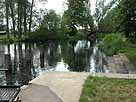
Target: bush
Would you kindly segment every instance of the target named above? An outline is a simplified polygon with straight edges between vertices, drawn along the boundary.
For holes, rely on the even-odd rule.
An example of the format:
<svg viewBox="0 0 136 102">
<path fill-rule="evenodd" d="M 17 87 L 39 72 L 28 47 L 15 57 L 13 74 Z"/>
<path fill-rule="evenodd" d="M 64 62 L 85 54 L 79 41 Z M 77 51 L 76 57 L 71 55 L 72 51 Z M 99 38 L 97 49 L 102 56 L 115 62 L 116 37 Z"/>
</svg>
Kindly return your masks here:
<svg viewBox="0 0 136 102">
<path fill-rule="evenodd" d="M 39 41 L 50 40 L 63 39 L 65 38 L 66 40 L 65 36 L 60 33 L 57 33 L 53 32 L 55 33 L 51 32 L 50 32 L 39 31 L 35 32 L 28 34 L 28 38 L 27 36 L 26 40 L 33 41 Z"/>
<path fill-rule="evenodd" d="M 120 34 L 110 34 L 106 35 L 103 39 L 103 43 L 104 41 L 103 45 L 104 43 L 103 48 L 104 52 L 108 55 L 111 56 L 118 53 L 120 50 L 120 48 L 121 50 L 124 44 L 125 40 L 125 38 Z"/>
<path fill-rule="evenodd" d="M 78 32 L 78 34 L 73 35 L 75 36 L 69 36 L 67 33 L 67 35 L 60 31 L 56 32 L 49 32 L 45 31 L 47 32 L 41 30 L 41 31 L 34 32 L 27 34 L 29 35 L 25 38 L 26 42 L 27 40 L 32 41 L 37 41 L 52 40 L 76 40 L 85 39 L 85 34 L 80 32 Z"/>
</svg>

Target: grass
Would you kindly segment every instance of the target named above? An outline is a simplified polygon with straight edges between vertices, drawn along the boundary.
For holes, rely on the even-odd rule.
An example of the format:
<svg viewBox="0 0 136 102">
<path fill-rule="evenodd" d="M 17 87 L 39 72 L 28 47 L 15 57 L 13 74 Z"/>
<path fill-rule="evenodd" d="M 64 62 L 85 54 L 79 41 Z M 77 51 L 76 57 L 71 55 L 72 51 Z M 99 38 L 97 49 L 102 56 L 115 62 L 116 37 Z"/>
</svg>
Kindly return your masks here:
<svg viewBox="0 0 136 102">
<path fill-rule="evenodd" d="M 7 43 L 19 42 L 24 41 L 24 37 L 23 37 L 19 39 L 20 38 L 15 38 L 13 34 L 12 36 L 10 33 L 9 40 L 7 36 L 8 35 L 0 35 L 0 42 L 7 42 L 5 43 L 9 42 Z"/>
<path fill-rule="evenodd" d="M 7 37 L 7 35 L 0 35 L 0 40 L 6 39 Z"/>
<path fill-rule="evenodd" d="M 102 77 L 104 78 L 93 77 L 89 77 L 86 81 L 84 85 L 84 87 L 82 91 L 82 94 L 80 98 L 80 102 L 136 102 L 136 81 L 134 80 L 115 79 L 106 78 Z"/>
<path fill-rule="evenodd" d="M 136 69 L 136 44 L 132 44 L 131 42 L 127 42 L 124 46 L 120 51 L 121 52 L 125 53 L 129 59 L 130 61 L 135 67 Z"/>
</svg>

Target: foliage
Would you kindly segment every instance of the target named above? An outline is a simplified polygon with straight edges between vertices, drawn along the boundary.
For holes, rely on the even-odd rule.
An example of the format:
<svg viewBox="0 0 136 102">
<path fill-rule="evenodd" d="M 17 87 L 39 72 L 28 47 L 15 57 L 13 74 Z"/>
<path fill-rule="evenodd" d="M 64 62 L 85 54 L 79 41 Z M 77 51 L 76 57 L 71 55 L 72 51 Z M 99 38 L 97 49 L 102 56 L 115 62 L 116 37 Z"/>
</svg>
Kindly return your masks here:
<svg viewBox="0 0 136 102">
<path fill-rule="evenodd" d="M 46 12 L 44 12 L 43 19 L 41 18 L 43 17 L 39 18 L 39 26 L 36 30 L 35 32 L 31 33 L 30 34 L 28 39 L 31 40 L 38 40 L 42 39 L 40 40 L 55 39 L 67 39 L 67 37 L 64 37 L 64 35 L 61 30 L 61 23 L 60 25 L 61 21 L 60 22 L 61 18 L 59 15 L 58 16 L 54 10 L 46 10 Z"/>
<path fill-rule="evenodd" d="M 69 9 L 65 11 L 63 16 L 62 19 L 62 23 L 63 27 L 62 25 L 64 31 L 69 31 L 64 33 L 67 33 L 70 35 L 73 35 L 77 33 L 77 31 L 79 28 L 86 29 L 86 30 L 91 29 L 92 31 L 93 25 L 93 20 L 91 15 L 89 0 L 68 0 L 67 2 L 68 8 Z"/>
<path fill-rule="evenodd" d="M 111 9 L 106 9 L 108 6 L 106 6 L 104 2 L 106 0 L 102 0 L 98 1 L 100 0 L 96 1 L 98 2 L 96 6 L 96 15 L 95 13 L 96 20 L 98 24 L 99 32 L 108 33 L 120 32 L 124 34 L 128 39 L 132 41 L 132 40 L 135 41 L 136 37 L 136 28 L 135 30 L 136 22 L 136 1 L 134 0 L 113 0 L 108 4 L 113 6 L 109 6 L 110 8 Z"/>
<path fill-rule="evenodd" d="M 69 40 L 73 41 L 78 40 L 85 39 L 85 38 L 82 34 L 78 33 L 80 34 L 73 36 L 67 36 L 60 32 L 56 33 L 52 33 L 43 31 L 44 30 L 38 30 L 40 31 L 30 33 L 28 37 L 25 38 L 25 41 L 38 41 L 53 40 Z"/>
<path fill-rule="evenodd" d="M 99 31 L 102 33 L 110 33 L 117 32 L 119 25 L 118 15 L 119 11 L 118 6 L 115 7 L 109 11 L 106 15 L 99 23 Z"/>
<path fill-rule="evenodd" d="M 45 32 L 53 33 L 54 34 L 58 33 L 58 32 L 60 28 L 60 16 L 56 14 L 54 10 L 49 10 L 44 16 L 44 18 L 40 25 L 39 30 L 41 30 Z"/>
<path fill-rule="evenodd" d="M 110 33 L 115 32 L 120 32 L 124 33 L 127 38 L 129 38 L 129 39 L 134 41 L 136 38 L 136 28 L 135 30 L 136 22 L 136 1 L 134 0 L 113 0 L 107 5 L 106 6 L 105 4 L 105 0 L 100 0 L 100 1 L 98 0 L 96 4 L 97 4 L 96 7 L 96 15 L 95 13 L 96 20 L 98 24 L 99 31 L 102 32 Z M 110 5 L 112 6 L 107 6 Z"/>
<path fill-rule="evenodd" d="M 119 52 L 124 53 L 126 54 L 129 59 L 132 65 L 133 64 L 135 68 L 136 66 L 136 47 L 135 43 L 130 42 L 126 41 L 123 47 L 122 46 L 122 50 L 121 48 Z"/>
<path fill-rule="evenodd" d="M 132 38 L 136 38 L 136 28 L 135 30 L 136 24 L 136 0 L 121 0 L 119 4 L 119 9 L 120 7 L 119 12 L 119 16 L 118 17 L 120 21 L 120 25 L 118 26 L 120 26 L 120 30 L 126 35 L 126 37 Z"/>
<path fill-rule="evenodd" d="M 80 98 L 80 102 L 134 102 L 136 98 L 135 94 L 136 90 L 135 85 L 136 85 L 136 81 L 134 80 L 115 79 L 107 78 L 89 77 L 88 78 L 85 83 L 84 86 L 83 91 L 82 89 L 82 94 Z"/>
<path fill-rule="evenodd" d="M 40 30 L 42 31 L 33 32 L 29 34 L 29 36 L 24 40 L 27 41 L 38 41 L 51 40 L 58 40 L 62 38 L 58 35 L 60 34 L 53 34 L 48 32 L 48 33 L 44 31 Z M 63 36 L 63 38 L 64 38 L 64 37 Z"/>
<path fill-rule="evenodd" d="M 117 54 L 118 53 L 120 49 L 122 49 L 125 39 L 124 37 L 119 34 L 108 34 L 104 37 L 103 42 L 104 42 L 103 49 L 106 54 L 111 56 L 112 55 Z"/>
<path fill-rule="evenodd" d="M 9 38 L 12 33 L 16 39 L 17 36 L 19 40 L 20 39 L 22 39 L 20 38 L 24 36 L 29 32 L 31 32 L 31 29 L 33 24 L 32 20 L 34 15 L 33 16 L 34 10 L 33 11 L 34 6 L 34 2 L 35 4 L 34 0 L 1 0 L 0 3 L 0 24 L 4 19 L 6 22 L 6 29 L 3 29 L 7 31 L 8 39 L 11 39 Z M 1 23 L 0 25 L 2 25 Z"/>
<path fill-rule="evenodd" d="M 96 0 L 96 7 L 94 16 L 97 24 L 98 30 L 100 30 L 99 32 L 101 32 L 100 28 L 101 30 L 102 25 L 101 27 L 100 25 L 103 20 L 104 18 L 105 20 L 105 17 L 110 10 L 117 1 L 118 0 L 112 0 L 107 4 L 106 5 L 106 0 Z"/>
<path fill-rule="evenodd" d="M 120 32 L 124 34 L 125 34 L 125 36 L 131 40 L 135 41 L 136 37 L 136 2 L 135 0 L 112 0 L 108 3 L 104 0 L 96 0 L 96 6 L 95 13 L 92 17 L 91 12 L 91 8 L 90 10 L 91 5 L 89 0 L 67 0 L 67 9 L 61 17 L 54 12 L 56 11 L 50 10 L 42 9 L 38 11 L 34 6 L 35 6 L 35 0 L 0 0 L 0 29 L 2 30 L 6 28 L 8 39 L 12 33 L 16 39 L 17 38 L 20 39 L 26 36 L 32 32 L 36 31 L 37 34 L 38 30 L 40 32 L 44 32 L 49 34 L 50 35 L 45 34 L 49 37 L 50 36 L 58 36 L 62 38 L 66 37 L 67 38 L 79 38 L 84 37 L 82 38 L 87 38 L 88 31 L 92 32 L 97 29 L 100 33 L 109 33 Z M 6 25 L 4 25 L 5 20 L 6 21 Z"/>
<path fill-rule="evenodd" d="M 4 21 L 3 18 L 4 20 L 4 15 L 3 11 L 4 11 L 3 9 L 4 5 L 4 1 L 2 0 L 0 2 L 0 30 L 4 30 L 4 23 L 3 25 Z"/>
<path fill-rule="evenodd" d="M 136 68 L 136 47 L 135 42 L 129 41 L 124 37 L 117 33 L 118 34 L 107 34 L 99 33 L 97 39 L 100 41 L 102 41 L 103 39 L 104 43 L 99 43 L 99 47 L 103 49 L 106 54 L 112 56 L 110 55 L 121 53 L 125 53 L 129 59 L 132 65 L 133 64 Z"/>
</svg>

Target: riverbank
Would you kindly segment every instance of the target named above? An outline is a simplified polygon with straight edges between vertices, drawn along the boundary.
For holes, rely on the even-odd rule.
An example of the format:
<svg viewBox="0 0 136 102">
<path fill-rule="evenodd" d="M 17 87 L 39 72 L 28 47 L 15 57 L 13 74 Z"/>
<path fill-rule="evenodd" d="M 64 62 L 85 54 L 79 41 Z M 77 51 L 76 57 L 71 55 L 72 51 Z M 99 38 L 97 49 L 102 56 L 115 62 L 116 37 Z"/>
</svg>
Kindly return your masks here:
<svg viewBox="0 0 136 102">
<path fill-rule="evenodd" d="M 114 78 L 98 77 L 93 77 L 89 76 L 84 85 L 84 87 L 82 91 L 82 94 L 80 98 L 80 102 L 134 102 L 136 99 L 136 95 L 135 97 L 136 91 L 136 87 L 135 89 L 136 83 L 136 81 L 135 80 L 121 79 L 116 79 L 113 77 Z"/>
<path fill-rule="evenodd" d="M 130 61 L 134 66 L 136 69 L 136 44 L 134 42 L 134 44 L 130 42 L 127 42 L 120 51 L 121 52 L 125 53 L 129 59 Z"/>
<path fill-rule="evenodd" d="M 25 42 L 25 37 L 20 38 L 16 38 L 12 35 L 10 35 L 9 40 L 7 36 L 8 35 L 0 35 L 0 42 L 3 43 L 10 43 L 21 42 Z"/>
<path fill-rule="evenodd" d="M 102 48 L 102 49 L 107 56 L 119 55 L 117 54 L 122 53 L 124 53 L 129 59 L 131 64 L 133 64 L 136 69 L 136 42 L 129 41 L 129 40 L 119 33 L 113 33 L 111 34 L 98 34 L 97 40 L 98 39 L 100 41 L 101 41 L 105 44 L 101 45 L 100 44 L 100 48 Z"/>
<path fill-rule="evenodd" d="M 126 74 L 135 74 L 136 72 L 136 70 L 133 65 L 131 61 L 131 64 L 130 61 L 127 56 L 123 53 L 124 54 L 120 53 L 117 55 L 110 56 L 107 58 L 108 66 L 109 73 L 113 73 Z"/>
<path fill-rule="evenodd" d="M 36 42 L 41 41 L 56 40 L 67 40 L 74 41 L 83 40 L 87 40 L 87 37 L 80 35 L 71 36 L 63 35 L 58 35 L 52 36 L 54 35 L 50 36 L 45 34 L 31 34 L 28 36 L 29 35 L 25 36 L 20 37 L 22 38 L 16 37 L 16 38 L 12 35 L 11 34 L 8 40 L 7 35 L 0 35 L 0 42 L 8 43 L 21 42 Z"/>
</svg>

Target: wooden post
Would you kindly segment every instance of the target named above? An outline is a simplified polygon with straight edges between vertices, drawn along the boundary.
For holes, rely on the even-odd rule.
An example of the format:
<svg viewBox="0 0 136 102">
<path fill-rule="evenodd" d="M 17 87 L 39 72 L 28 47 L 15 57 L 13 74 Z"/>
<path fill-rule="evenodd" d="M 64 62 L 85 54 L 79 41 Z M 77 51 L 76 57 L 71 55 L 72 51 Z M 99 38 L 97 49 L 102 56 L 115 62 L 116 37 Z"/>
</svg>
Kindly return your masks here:
<svg viewBox="0 0 136 102">
<path fill-rule="evenodd" d="M 13 73 L 12 72 L 11 57 L 10 54 L 5 54 L 5 66 L 4 64 L 5 69 L 8 69 L 8 71 L 6 71 L 6 75 L 9 74 Z"/>
</svg>

